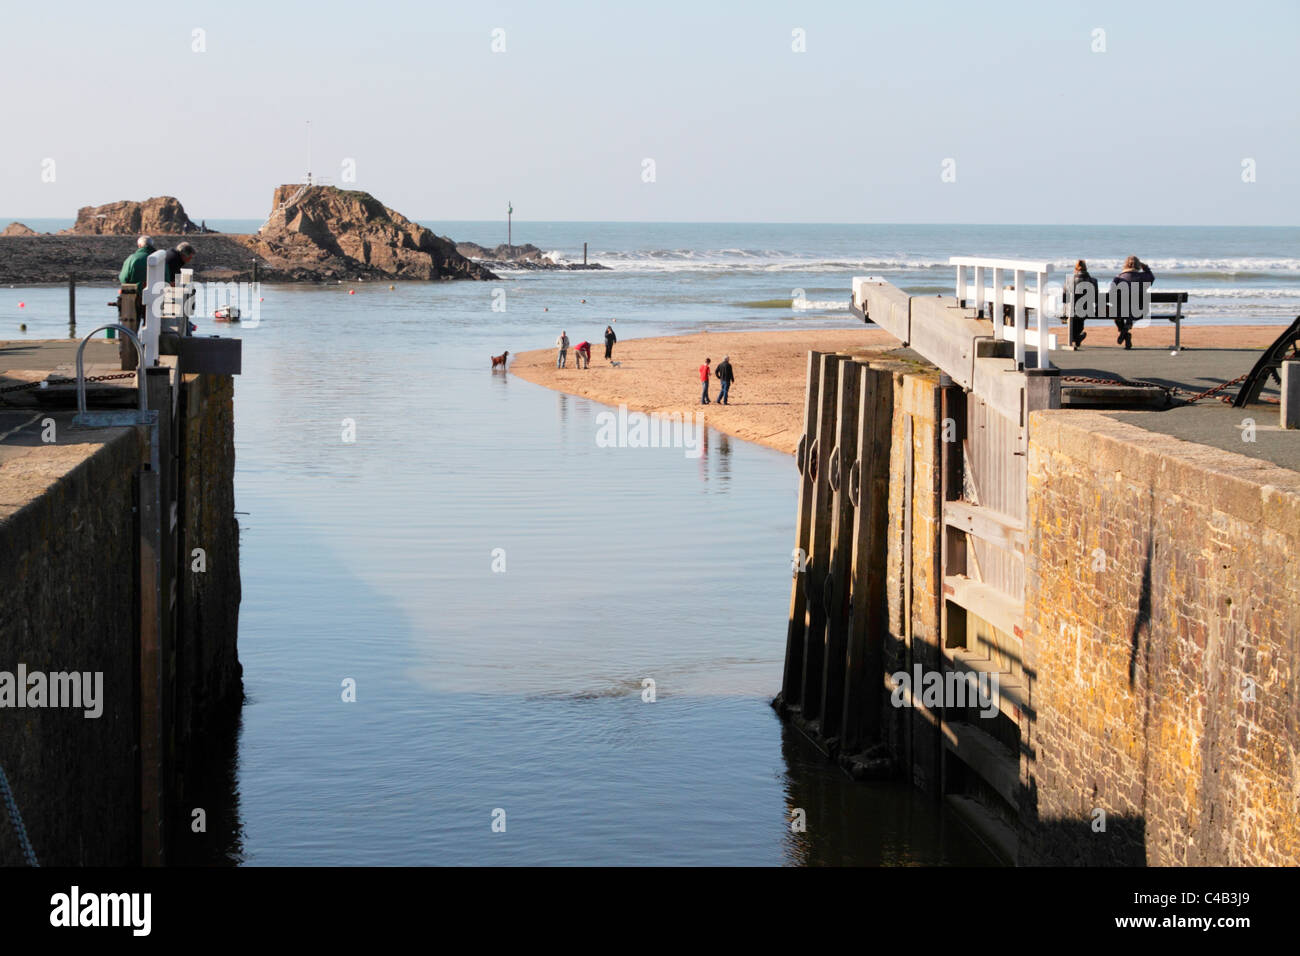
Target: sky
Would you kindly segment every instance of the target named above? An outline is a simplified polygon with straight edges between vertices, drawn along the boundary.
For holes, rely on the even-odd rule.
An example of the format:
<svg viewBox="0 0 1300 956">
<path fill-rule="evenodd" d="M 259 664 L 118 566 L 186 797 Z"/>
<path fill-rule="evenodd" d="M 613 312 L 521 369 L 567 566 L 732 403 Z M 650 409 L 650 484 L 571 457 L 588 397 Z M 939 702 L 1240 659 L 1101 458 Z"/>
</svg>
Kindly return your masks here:
<svg viewBox="0 0 1300 956">
<path fill-rule="evenodd" d="M 0 49 L 8 89 L 0 105 L 0 218 L 72 217 L 80 206 L 174 194 L 194 219 L 263 218 L 277 184 L 301 181 L 310 170 L 326 183 L 367 191 L 414 220 L 503 219 L 508 200 L 520 221 L 847 222 L 1240 225 L 1300 225 L 1300 86 L 1293 54 L 1300 31 L 1300 2 L 888 2 L 567 2 L 197 2 L 132 5 L 67 0 L 58 4 L 6 4 Z"/>
</svg>

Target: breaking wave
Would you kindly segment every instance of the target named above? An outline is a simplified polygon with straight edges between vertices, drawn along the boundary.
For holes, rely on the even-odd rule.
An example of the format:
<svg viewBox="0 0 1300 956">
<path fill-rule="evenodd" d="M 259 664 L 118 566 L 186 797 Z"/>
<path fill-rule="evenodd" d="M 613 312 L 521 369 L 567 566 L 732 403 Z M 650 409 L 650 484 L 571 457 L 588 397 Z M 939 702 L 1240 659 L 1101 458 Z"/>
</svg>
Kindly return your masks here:
<svg viewBox="0 0 1300 956">
<path fill-rule="evenodd" d="M 783 250 L 734 248 L 704 249 L 675 248 L 670 249 L 612 250 L 591 251 L 588 258 L 616 271 L 635 272 L 921 272 L 950 273 L 953 269 L 946 259 L 918 256 L 820 257 Z M 1146 260 L 1156 273 L 1176 274 L 1185 279 L 1239 281 L 1275 279 L 1286 274 L 1300 275 L 1300 258 L 1276 257 L 1209 258 L 1153 258 Z M 1094 275 L 1119 272 L 1124 256 L 1108 258 L 1091 258 L 1087 260 Z M 1055 258 L 1047 260 L 1055 274 L 1072 271 L 1075 258 Z M 581 258 L 556 250 L 547 254 L 558 263 L 580 262 Z M 1003 258 L 1036 258 L 1020 254 L 1006 253 Z"/>
</svg>

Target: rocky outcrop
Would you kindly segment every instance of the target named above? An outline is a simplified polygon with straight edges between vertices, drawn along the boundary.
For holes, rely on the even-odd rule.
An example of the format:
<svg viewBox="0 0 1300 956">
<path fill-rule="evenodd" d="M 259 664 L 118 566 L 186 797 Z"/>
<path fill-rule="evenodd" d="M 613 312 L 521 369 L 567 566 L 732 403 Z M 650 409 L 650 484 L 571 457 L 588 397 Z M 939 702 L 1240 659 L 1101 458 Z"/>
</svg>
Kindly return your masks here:
<svg viewBox="0 0 1300 956">
<path fill-rule="evenodd" d="M 173 197 L 163 196 L 141 201 L 121 201 L 98 206 L 89 206 L 79 209 L 75 225 L 60 234 L 85 235 L 138 235 L 142 234 L 175 235 L 198 233 L 203 231 L 190 220 L 179 200 Z"/>
<path fill-rule="evenodd" d="M 452 240 L 440 237 L 389 208 L 366 192 L 329 187 L 292 184 L 279 187 L 274 194 L 272 215 L 257 234 L 239 239 L 273 268 L 307 278 L 473 279 L 488 280 L 497 278 L 491 271 L 460 254 Z"/>
<path fill-rule="evenodd" d="M 546 255 L 537 247 L 531 244 L 513 245 L 502 244 L 490 249 L 471 242 L 459 242 L 456 247 L 461 254 L 472 260 L 518 269 L 555 270 L 598 270 L 608 268 L 598 263 L 558 263 Z"/>
<path fill-rule="evenodd" d="M 20 222 L 14 222 L 6 226 L 4 230 L 0 232 L 0 236 L 10 237 L 15 236 L 34 236 L 39 234 L 34 230 Z"/>
</svg>

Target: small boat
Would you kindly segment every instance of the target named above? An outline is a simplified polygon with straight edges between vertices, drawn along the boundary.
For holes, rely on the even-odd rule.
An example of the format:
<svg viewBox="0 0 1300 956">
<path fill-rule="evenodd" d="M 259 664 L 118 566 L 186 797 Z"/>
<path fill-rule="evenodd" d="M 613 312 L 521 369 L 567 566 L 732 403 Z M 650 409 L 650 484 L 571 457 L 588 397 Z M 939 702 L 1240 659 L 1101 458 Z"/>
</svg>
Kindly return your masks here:
<svg viewBox="0 0 1300 956">
<path fill-rule="evenodd" d="M 239 322 L 241 318 L 241 312 L 237 306 L 230 305 L 226 305 L 217 308 L 214 312 L 214 322 Z"/>
</svg>

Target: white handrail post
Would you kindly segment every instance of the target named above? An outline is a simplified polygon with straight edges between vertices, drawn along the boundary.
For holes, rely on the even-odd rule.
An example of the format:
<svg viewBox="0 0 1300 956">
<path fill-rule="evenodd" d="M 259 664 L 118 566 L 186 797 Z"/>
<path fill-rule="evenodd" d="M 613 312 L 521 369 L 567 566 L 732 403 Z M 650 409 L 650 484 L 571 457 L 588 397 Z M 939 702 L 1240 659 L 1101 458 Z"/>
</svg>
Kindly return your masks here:
<svg viewBox="0 0 1300 956">
<path fill-rule="evenodd" d="M 1015 359 L 1018 368 L 1025 368 L 1025 336 L 1026 326 L 1025 301 L 1024 270 L 1017 268 L 1014 272 L 1014 296 L 1015 300 L 1014 317 L 1015 339 Z"/>
<path fill-rule="evenodd" d="M 162 303 L 166 284 L 165 269 L 166 251 L 158 250 L 149 255 L 147 262 L 146 286 L 143 297 L 144 313 L 144 323 L 140 337 L 144 350 L 145 367 L 152 367 L 156 364 L 159 354 L 159 338 L 162 322 Z"/>
<path fill-rule="evenodd" d="M 978 311 L 982 315 L 986 307 L 985 296 L 985 267 L 981 266 L 975 266 L 975 299 Z"/>
<path fill-rule="evenodd" d="M 959 305 L 964 305 L 966 297 L 965 267 L 962 263 L 956 266 L 956 295 Z"/>
<path fill-rule="evenodd" d="M 1036 309 L 1036 326 L 1037 334 L 1036 367 L 1041 369 L 1052 368 L 1045 329 L 1045 304 L 1047 300 L 1046 283 L 1047 272 L 1037 272 L 1036 277 L 1036 292 L 1038 305 Z"/>
<path fill-rule="evenodd" d="M 1003 311 L 1004 303 L 1003 280 L 1001 276 L 1002 269 L 994 267 L 993 272 L 994 298 L 993 308 L 994 336 L 996 342 L 1003 341 Z"/>
</svg>

